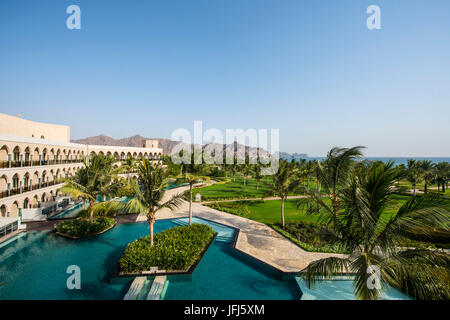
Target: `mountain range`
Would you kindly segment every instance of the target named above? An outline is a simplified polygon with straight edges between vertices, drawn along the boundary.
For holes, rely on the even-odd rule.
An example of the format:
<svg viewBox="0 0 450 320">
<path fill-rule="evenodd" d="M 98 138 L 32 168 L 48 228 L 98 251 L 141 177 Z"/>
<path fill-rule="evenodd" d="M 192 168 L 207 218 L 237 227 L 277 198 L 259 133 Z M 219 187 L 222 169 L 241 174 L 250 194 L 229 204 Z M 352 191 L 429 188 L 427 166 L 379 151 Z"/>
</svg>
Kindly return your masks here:
<svg viewBox="0 0 450 320">
<path fill-rule="evenodd" d="M 143 140 L 157 140 L 159 148 L 163 148 L 163 154 L 171 155 L 173 148 L 181 142 L 168 139 L 164 138 L 146 138 L 140 135 L 137 135 L 130 137 L 118 139 L 103 135 L 99 135 L 97 136 L 89 137 L 81 139 L 73 140 L 71 141 L 74 143 L 93 145 L 124 146 L 135 147 L 142 147 Z M 245 147 L 246 154 L 257 154 L 259 149 L 261 154 L 269 155 L 268 151 L 263 149 L 245 146 L 236 142 L 233 143 L 228 145 L 222 144 L 224 152 L 233 150 L 236 153 L 240 148 Z M 205 148 L 216 146 L 217 144 L 212 143 L 201 146 Z"/>
</svg>

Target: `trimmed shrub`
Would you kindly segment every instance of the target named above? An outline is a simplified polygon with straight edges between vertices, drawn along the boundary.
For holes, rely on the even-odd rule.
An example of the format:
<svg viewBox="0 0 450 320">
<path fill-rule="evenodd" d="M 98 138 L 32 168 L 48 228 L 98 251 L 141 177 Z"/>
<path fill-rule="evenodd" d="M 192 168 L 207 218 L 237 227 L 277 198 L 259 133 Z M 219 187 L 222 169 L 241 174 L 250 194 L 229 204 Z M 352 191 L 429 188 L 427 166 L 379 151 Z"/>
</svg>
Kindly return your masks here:
<svg viewBox="0 0 450 320">
<path fill-rule="evenodd" d="M 154 245 L 150 247 L 150 238 L 149 236 L 138 239 L 128 245 L 119 261 L 120 267 L 120 271 L 126 273 L 136 273 L 150 270 L 151 267 L 157 267 L 162 270 L 172 271 L 173 270 L 185 270 L 195 263 L 200 258 L 202 253 L 214 237 L 214 230 L 209 226 L 202 224 L 193 224 L 190 226 L 180 226 L 168 229 L 154 235 Z"/>
<path fill-rule="evenodd" d="M 316 241 L 320 238 L 319 234 L 321 233 L 320 229 L 321 227 L 312 223 L 302 221 L 298 223 L 293 223 L 287 224 L 285 231 L 280 225 L 272 225 L 271 227 L 276 231 L 303 249 L 307 251 L 313 252 L 334 253 L 350 253 L 344 248 L 340 247 L 336 245 L 324 242 Z M 297 225 L 293 230 L 292 225 Z"/>
<path fill-rule="evenodd" d="M 233 214 L 244 217 L 248 217 L 251 213 L 250 209 L 249 209 L 247 203 L 246 205 L 244 201 L 238 201 L 234 202 L 225 202 L 219 203 L 219 202 L 208 204 L 207 206 L 217 210 Z"/>
<path fill-rule="evenodd" d="M 111 218 L 107 217 L 99 217 L 94 219 L 93 224 L 90 224 L 88 219 L 81 218 L 72 220 L 67 220 L 60 223 L 55 228 L 56 232 L 67 236 L 79 238 L 88 236 L 100 233 L 115 225 L 115 220 Z"/>
</svg>

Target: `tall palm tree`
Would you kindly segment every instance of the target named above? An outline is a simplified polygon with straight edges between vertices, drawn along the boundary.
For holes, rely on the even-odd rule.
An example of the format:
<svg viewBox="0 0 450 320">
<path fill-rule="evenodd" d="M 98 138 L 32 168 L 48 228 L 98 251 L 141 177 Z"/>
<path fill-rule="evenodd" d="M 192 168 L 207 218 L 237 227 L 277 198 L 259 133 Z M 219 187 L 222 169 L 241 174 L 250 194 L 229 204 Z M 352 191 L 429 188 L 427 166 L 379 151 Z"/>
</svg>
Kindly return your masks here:
<svg viewBox="0 0 450 320">
<path fill-rule="evenodd" d="M 407 161 L 407 165 L 405 178 L 412 184 L 413 191 L 413 195 L 416 196 L 416 187 L 417 183 L 419 183 L 422 176 L 422 173 L 419 162 L 413 159 L 408 159 Z"/>
<path fill-rule="evenodd" d="M 182 175 L 178 176 L 176 180 L 178 184 L 179 183 L 185 182 L 189 183 L 189 189 L 190 193 L 189 198 L 189 225 L 193 224 L 192 223 L 192 201 L 193 185 L 196 183 L 204 181 L 210 181 L 210 177 L 206 175 L 202 174 L 204 170 L 203 165 L 193 164 L 189 165 L 188 165 L 186 169 L 190 171 L 185 171 Z"/>
<path fill-rule="evenodd" d="M 316 165 L 315 161 L 307 161 L 304 168 L 305 172 L 304 172 L 307 182 L 306 191 L 308 191 L 309 193 L 310 187 L 310 182 L 311 176 L 315 175 L 314 174 L 315 166 Z"/>
<path fill-rule="evenodd" d="M 165 189 L 168 185 L 168 181 L 165 173 L 163 169 L 160 165 L 153 166 L 148 159 L 144 159 L 138 167 L 138 176 L 139 186 L 134 180 L 130 180 L 130 184 L 132 188 L 133 198 L 127 203 L 127 211 L 132 212 L 145 214 L 149 224 L 150 234 L 150 245 L 153 246 L 153 227 L 156 220 L 156 213 L 163 208 L 168 208 L 171 210 L 178 208 L 182 202 L 182 194 L 175 195 L 168 200 L 164 201 Z"/>
<path fill-rule="evenodd" d="M 433 177 L 432 173 L 434 165 L 433 164 L 430 160 L 422 160 L 419 165 L 421 174 L 424 181 L 424 192 L 427 193 L 428 191 L 428 184 L 431 184 L 431 181 Z"/>
<path fill-rule="evenodd" d="M 275 194 L 280 197 L 281 203 L 281 222 L 283 229 L 285 226 L 285 201 L 288 195 L 298 189 L 300 184 L 300 180 L 298 180 L 296 170 L 291 167 L 287 161 L 279 160 L 279 168 L 277 172 L 272 176 L 272 181 L 271 190 L 266 194 Z"/>
<path fill-rule="evenodd" d="M 262 175 L 261 170 L 261 166 L 260 164 L 256 164 L 252 166 L 253 170 L 253 174 L 256 182 L 256 189 L 257 191 L 259 189 L 259 185 L 260 181 L 264 178 L 264 175 Z"/>
<path fill-rule="evenodd" d="M 316 176 L 318 180 L 328 193 L 328 197 L 330 201 L 331 205 L 324 201 L 323 195 L 315 190 L 311 190 L 307 193 L 310 197 L 298 200 L 298 208 L 307 206 L 309 213 L 314 213 L 321 210 L 313 208 L 316 205 L 324 210 L 323 220 L 329 223 L 333 223 L 334 229 L 336 229 L 340 208 L 340 203 L 339 194 L 341 189 L 345 188 L 348 184 L 352 175 L 353 166 L 356 159 L 362 156 L 362 146 L 357 146 L 350 148 L 345 148 L 335 147 L 328 152 L 327 157 L 321 166 L 316 167 Z"/>
<path fill-rule="evenodd" d="M 236 175 L 239 169 L 237 164 L 234 162 L 233 164 L 229 165 L 229 168 L 232 174 L 233 178 L 233 183 L 236 179 Z"/>
<path fill-rule="evenodd" d="M 131 173 L 132 173 L 136 170 L 138 162 L 134 158 L 130 157 L 127 158 L 121 162 L 121 166 L 119 167 L 119 171 L 124 174 L 128 174 L 127 175 L 128 182 L 131 178 Z"/>
<path fill-rule="evenodd" d="M 242 164 L 241 171 L 243 175 L 244 180 L 243 181 L 244 185 L 247 185 L 247 180 L 250 176 L 251 171 L 252 173 L 252 168 L 250 164 L 248 163 Z"/>
<path fill-rule="evenodd" d="M 440 162 L 435 165 L 433 172 L 434 177 L 438 185 L 438 194 L 439 192 L 440 186 L 442 186 L 442 192 L 445 193 L 446 184 L 447 184 L 449 179 L 450 173 L 450 167 L 448 163 L 446 162 Z"/>
<path fill-rule="evenodd" d="M 122 181 L 115 175 L 112 166 L 113 160 L 101 155 L 91 155 L 89 159 L 83 156 L 82 161 L 84 167 L 78 170 L 75 176 L 72 180 L 66 180 L 65 184 L 62 188 L 62 192 L 66 194 L 71 194 L 73 198 L 77 199 L 80 198 L 89 204 L 89 208 L 90 223 L 93 224 L 93 215 L 96 202 L 98 197 L 113 197 L 123 185 Z"/>
<path fill-rule="evenodd" d="M 347 257 L 332 257 L 318 260 L 310 264 L 304 271 L 303 275 L 310 287 L 318 279 L 331 279 L 336 275 L 348 272 L 355 274 L 353 282 L 357 299 L 378 299 L 383 291 L 383 286 L 387 284 L 404 290 L 409 294 L 421 299 L 449 298 L 450 291 L 448 287 L 450 257 L 444 252 L 428 249 L 410 249 L 402 247 L 409 234 L 419 234 L 432 238 L 435 228 L 443 228 L 448 231 L 450 214 L 444 202 L 438 196 L 431 194 L 420 197 L 414 197 L 403 205 L 400 209 L 387 220 L 383 217 L 383 213 L 388 205 L 391 197 L 396 179 L 396 171 L 391 163 L 370 166 L 367 170 L 352 178 L 351 183 L 341 193 L 341 200 L 344 213 L 337 222 L 337 230 L 333 235 L 335 243 L 343 246 L 351 252 Z M 379 269 L 381 288 L 368 286 L 369 282 L 373 280 L 373 276 L 369 271 Z M 446 282 L 441 281 L 446 278 Z"/>
</svg>

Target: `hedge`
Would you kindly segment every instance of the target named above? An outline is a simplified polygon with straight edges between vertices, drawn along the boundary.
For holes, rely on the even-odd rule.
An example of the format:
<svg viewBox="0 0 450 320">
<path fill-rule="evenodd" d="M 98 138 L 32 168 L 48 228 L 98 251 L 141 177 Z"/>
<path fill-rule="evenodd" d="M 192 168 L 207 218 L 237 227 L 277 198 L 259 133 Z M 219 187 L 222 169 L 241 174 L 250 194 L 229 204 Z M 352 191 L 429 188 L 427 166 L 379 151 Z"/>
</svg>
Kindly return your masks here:
<svg viewBox="0 0 450 320">
<path fill-rule="evenodd" d="M 316 247 L 310 244 L 300 241 L 293 236 L 293 235 L 288 232 L 284 230 L 279 226 L 275 225 L 271 225 L 272 228 L 279 233 L 300 247 L 305 250 L 311 252 L 333 253 L 349 253 L 348 251 L 343 248 L 340 247 L 335 245 L 325 245 L 320 247 Z"/>
<path fill-rule="evenodd" d="M 158 267 L 158 269 L 170 271 L 177 270 L 186 270 L 198 260 L 201 258 L 202 253 L 212 240 L 214 236 L 214 230 L 209 226 L 202 224 L 193 224 L 190 226 L 180 226 L 168 229 L 154 235 L 154 245 L 150 247 L 150 237 L 148 236 L 136 240 L 128 245 L 119 261 L 120 271 L 124 273 L 139 273 L 143 271 L 149 271 L 151 267 Z"/>
<path fill-rule="evenodd" d="M 64 236 L 68 236 L 74 238 L 79 238 L 88 236 L 100 233 L 114 226 L 115 220 L 111 218 L 107 217 L 99 217 L 94 219 L 92 224 L 90 224 L 89 220 L 81 218 L 72 220 L 67 220 L 62 222 L 57 225 L 55 229 L 57 233 Z"/>
</svg>

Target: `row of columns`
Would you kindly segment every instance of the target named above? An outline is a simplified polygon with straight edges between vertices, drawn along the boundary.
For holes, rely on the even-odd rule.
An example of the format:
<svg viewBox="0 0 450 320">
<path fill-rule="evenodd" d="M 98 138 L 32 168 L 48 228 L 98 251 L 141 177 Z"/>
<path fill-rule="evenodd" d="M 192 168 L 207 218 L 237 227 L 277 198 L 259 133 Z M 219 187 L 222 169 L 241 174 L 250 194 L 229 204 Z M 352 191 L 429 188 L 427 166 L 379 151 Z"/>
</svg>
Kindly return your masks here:
<svg viewBox="0 0 450 320">
<path fill-rule="evenodd" d="M 18 184 L 19 194 L 22 194 L 23 192 L 23 185 L 25 185 L 27 184 L 22 182 L 24 181 L 19 181 Z M 11 183 L 7 183 L 7 191 L 8 197 L 11 196 Z M 44 187 L 48 187 L 50 183 L 48 175 L 45 180 L 44 178 Z M 28 191 L 33 191 L 33 180 L 31 179 L 29 179 L 29 183 L 28 184 L 30 188 L 30 190 Z M 38 178 L 38 189 L 42 188 L 42 179 L 40 178 Z M 55 179 L 52 181 L 56 181 L 57 180 L 57 176 L 56 175 L 52 177 Z M 68 178 L 68 174 L 65 174 L 65 178 L 67 179 Z"/>
<path fill-rule="evenodd" d="M 43 162 L 46 164 L 50 164 L 49 156 L 44 155 L 44 156 L 39 155 L 39 166 L 41 166 Z M 12 169 L 12 165 L 13 159 L 12 154 L 8 154 L 8 167 Z M 20 160 L 13 160 L 15 161 L 19 161 L 20 163 L 20 167 L 23 167 L 25 162 L 23 158 L 23 154 L 20 154 L 19 159 Z M 54 156 L 53 163 L 54 164 L 63 164 L 63 160 L 61 159 L 58 160 L 57 156 Z M 73 155 L 70 155 L 70 159 L 68 155 L 66 155 L 66 160 L 65 158 L 66 163 L 70 160 L 70 162 L 79 160 L 81 159 L 76 159 L 78 158 L 73 159 Z M 33 165 L 33 155 L 29 155 L 29 160 L 25 160 L 29 162 L 29 166 L 32 167 Z"/>
</svg>

